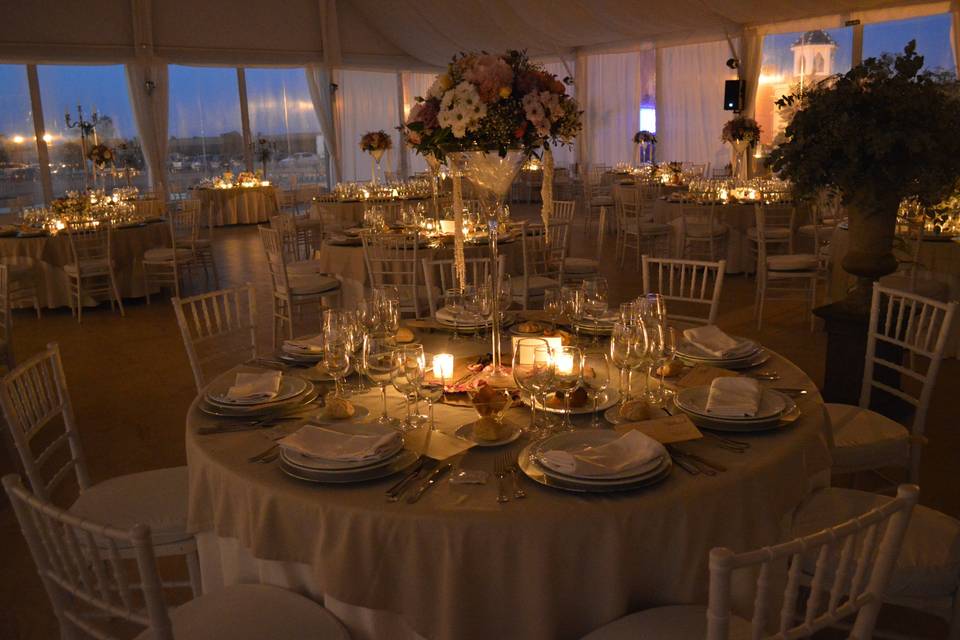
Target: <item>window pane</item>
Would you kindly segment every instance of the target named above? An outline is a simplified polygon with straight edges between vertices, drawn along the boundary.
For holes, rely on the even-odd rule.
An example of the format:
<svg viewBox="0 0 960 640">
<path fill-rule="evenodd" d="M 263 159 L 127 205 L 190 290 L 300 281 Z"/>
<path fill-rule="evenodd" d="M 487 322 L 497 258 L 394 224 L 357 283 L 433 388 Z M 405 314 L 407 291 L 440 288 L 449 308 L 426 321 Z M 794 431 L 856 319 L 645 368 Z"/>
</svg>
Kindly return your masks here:
<svg viewBox="0 0 960 640">
<path fill-rule="evenodd" d="M 296 175 L 298 183 L 325 183 L 327 162 L 325 146 L 303 69 L 259 69 L 247 68 L 245 72 L 251 131 L 255 139 L 265 138 L 275 149 L 267 166 L 268 177 L 285 185 L 290 183 L 290 178 Z"/>
<path fill-rule="evenodd" d="M 910 40 L 917 40 L 917 52 L 925 57 L 924 68 L 932 70 L 939 69 L 956 72 L 956 65 L 950 40 L 951 32 L 951 14 L 941 14 L 911 19 L 864 25 L 863 58 L 876 57 L 884 53 L 900 53 Z"/>
<path fill-rule="evenodd" d="M 46 65 L 38 67 L 38 72 L 46 133 L 51 136 L 49 147 L 53 190 L 55 197 L 69 190 L 77 190 L 94 186 L 93 181 L 84 179 L 83 165 L 90 166 L 81 149 L 80 127 L 67 127 L 65 117 L 69 113 L 72 124 L 78 120 L 78 105 L 82 106 L 84 119 L 90 122 L 97 113 L 98 123 L 87 143 L 87 150 L 92 144 L 101 143 L 114 150 L 116 159 L 112 167 L 107 167 L 95 184 L 109 189 L 126 184 L 125 170 L 129 169 L 131 183 L 144 191 L 149 191 L 149 185 L 129 97 L 125 71 L 122 65 L 93 66 Z"/>
<path fill-rule="evenodd" d="M 336 94 L 336 106 L 339 111 L 341 126 L 341 151 L 343 167 L 342 181 L 369 181 L 371 177 L 371 156 L 361 151 L 359 146 L 362 135 L 370 131 L 382 130 L 391 135 L 394 148 L 382 157 L 380 172 L 397 171 L 399 136 L 397 129 L 399 122 L 397 75 L 393 73 L 345 70 L 340 73 L 339 89 Z"/>
<path fill-rule="evenodd" d="M 762 144 L 771 144 L 785 126 L 774 103 L 777 99 L 801 87 L 815 83 L 833 74 L 847 72 L 851 66 L 853 34 L 851 28 L 826 29 L 798 33 L 766 35 L 763 42 L 763 57 L 756 102 L 756 118 L 762 130 L 761 139 Z"/>
<path fill-rule="evenodd" d="M 4 87 L 0 95 L 0 209 L 12 209 L 41 202 L 42 197 L 30 99 L 25 65 L 0 65 L 0 86 Z"/>
<path fill-rule="evenodd" d="M 171 192 L 184 192 L 202 178 L 215 176 L 227 171 L 244 171 L 244 150 L 236 70 L 232 68 L 206 68 L 169 65 L 170 100 L 169 105 L 169 145 L 168 150 Z"/>
</svg>

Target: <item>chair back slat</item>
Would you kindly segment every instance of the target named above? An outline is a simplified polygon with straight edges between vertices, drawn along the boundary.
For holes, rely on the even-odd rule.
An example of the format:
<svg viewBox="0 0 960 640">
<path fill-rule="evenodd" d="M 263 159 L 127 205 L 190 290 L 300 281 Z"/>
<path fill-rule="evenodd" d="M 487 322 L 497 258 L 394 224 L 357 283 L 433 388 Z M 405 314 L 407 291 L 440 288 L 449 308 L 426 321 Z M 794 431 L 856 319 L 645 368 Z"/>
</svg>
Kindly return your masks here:
<svg viewBox="0 0 960 640">
<path fill-rule="evenodd" d="M 412 312 L 418 319 L 421 315 L 420 278 L 420 264 L 418 256 L 420 243 L 419 233 L 381 233 L 371 230 L 364 230 L 361 235 L 364 257 L 371 285 L 376 287 L 383 286 L 391 286 L 396 288 L 400 295 L 400 312 Z"/>
<path fill-rule="evenodd" d="M 175 250 L 184 248 L 191 249 L 198 239 L 197 232 L 197 226 L 199 211 L 192 208 L 187 208 L 180 211 L 168 213 L 168 217 L 171 236 L 172 248 Z"/>
<path fill-rule="evenodd" d="M 80 268 L 86 263 L 111 260 L 111 224 L 100 224 L 95 226 L 87 224 L 68 223 L 64 230 L 68 237 L 71 251 L 71 263 Z"/>
<path fill-rule="evenodd" d="M 455 261 L 451 259 L 436 259 L 422 258 L 422 265 L 430 315 L 434 315 L 440 307 L 441 303 L 446 303 L 445 296 L 447 291 L 457 287 L 457 283 L 455 271 Z M 465 262 L 465 286 L 483 285 L 490 280 L 490 259 L 486 257 L 466 257 Z M 506 263 L 506 256 L 501 254 L 498 258 L 498 273 L 501 277 L 505 273 Z"/>
<path fill-rule="evenodd" d="M 707 640 L 727 640 L 730 628 L 732 580 L 734 571 L 749 569 L 757 571 L 755 607 L 752 619 L 752 637 L 782 640 L 807 636 L 856 614 L 852 637 L 867 638 L 871 636 L 887 585 L 892 574 L 918 493 L 916 485 L 901 485 L 894 499 L 864 514 L 818 532 L 773 546 L 737 554 L 727 548 L 714 548 L 710 554 L 710 581 L 707 620 Z M 768 617 L 769 607 L 770 572 L 786 561 L 790 565 L 778 621 L 771 626 Z M 799 586 L 803 569 L 814 556 L 816 561 L 802 616 L 798 617 Z M 859 559 L 851 579 L 850 568 L 855 556 Z M 770 626 L 780 630 L 771 636 L 767 630 Z"/>
<path fill-rule="evenodd" d="M 668 303 L 666 308 L 675 310 L 667 313 L 670 320 L 703 324 L 715 324 L 721 296 L 726 264 L 725 259 L 716 262 L 692 260 L 659 258 L 642 255 L 642 280 L 644 293 L 660 293 Z M 677 305 L 670 305 L 671 302 L 679 303 L 682 311 L 690 309 L 690 313 L 676 313 Z"/>
<path fill-rule="evenodd" d="M 5 419 L 33 491 L 43 498 L 48 498 L 69 474 L 70 469 L 74 471 L 81 491 L 90 485 L 85 459 L 76 426 L 58 346 L 51 342 L 46 350 L 31 357 L 4 377 L 0 384 L 0 401 Z M 48 467 L 65 457 L 65 461 L 50 475 Z"/>
<path fill-rule="evenodd" d="M 173 640 L 171 621 L 161 593 L 161 586 L 148 526 L 137 525 L 127 532 L 78 518 L 27 491 L 15 474 L 3 477 L 3 484 L 13 506 L 17 519 L 57 618 L 66 637 L 73 637 L 78 630 L 89 636 L 104 639 L 119 638 L 111 632 L 111 626 L 93 624 L 94 617 L 119 618 L 151 631 L 156 640 Z M 134 561 L 125 560 L 121 549 L 132 549 Z"/>
<path fill-rule="evenodd" d="M 183 341 L 194 376 L 198 392 L 204 388 L 211 376 L 216 375 L 235 365 L 256 358 L 256 311 L 254 287 L 249 282 L 246 286 L 211 292 L 183 299 L 173 297 L 172 301 Z"/>
<path fill-rule="evenodd" d="M 562 222 L 573 222 L 575 215 L 575 209 L 576 201 L 571 201 L 555 200 L 553 203 L 553 211 L 550 218 L 551 222 L 555 221 Z"/>
</svg>

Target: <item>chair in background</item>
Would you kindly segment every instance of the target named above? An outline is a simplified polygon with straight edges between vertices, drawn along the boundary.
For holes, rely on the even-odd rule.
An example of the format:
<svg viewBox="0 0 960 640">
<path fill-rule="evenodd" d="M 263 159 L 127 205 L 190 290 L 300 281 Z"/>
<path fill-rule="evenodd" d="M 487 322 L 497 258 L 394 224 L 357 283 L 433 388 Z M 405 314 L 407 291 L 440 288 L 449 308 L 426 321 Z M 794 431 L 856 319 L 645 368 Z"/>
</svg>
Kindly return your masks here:
<svg viewBox="0 0 960 640">
<path fill-rule="evenodd" d="M 319 219 L 298 220 L 291 214 L 285 213 L 270 217 L 270 227 L 281 234 L 288 273 L 292 275 L 308 275 L 322 272 L 313 258 L 316 250 L 320 249 L 323 239 L 323 221 Z"/>
<path fill-rule="evenodd" d="M 349 640 L 349 635 L 339 621 L 323 607 L 300 595 L 272 586 L 247 584 L 230 587 L 194 599 L 170 611 L 163 598 L 162 584 L 156 563 L 157 551 L 150 526 L 138 523 L 123 528 L 98 518 L 85 519 L 63 510 L 26 490 L 15 474 L 3 477 L 4 486 L 59 624 L 62 638 L 94 637 L 106 640 L 122 637 L 112 633 L 118 619 L 145 629 L 137 638 L 148 637 L 152 640 L 251 640 L 255 638 L 334 640 Z"/>
<path fill-rule="evenodd" d="M 726 247 L 729 234 L 729 227 L 717 220 L 716 204 L 703 205 L 691 202 L 686 202 L 681 205 L 681 253 L 683 258 L 717 261 L 726 255 Z"/>
<path fill-rule="evenodd" d="M 0 264 L 0 334 L 0 352 L 2 352 L 2 358 L 9 372 L 15 365 L 15 361 L 12 342 L 12 327 L 9 297 L 7 266 Z"/>
<path fill-rule="evenodd" d="M 279 206 L 280 212 L 289 214 L 298 215 L 300 206 L 297 189 L 294 186 L 289 189 L 279 191 Z"/>
<path fill-rule="evenodd" d="M 213 248 L 214 228 L 212 212 L 209 208 L 204 212 L 201 201 L 196 199 L 189 199 L 179 202 L 179 211 L 195 211 L 197 215 L 196 233 L 191 245 L 197 262 L 204 271 L 205 280 L 209 284 L 212 275 L 213 287 L 219 287 L 219 276 L 217 270 Z"/>
<path fill-rule="evenodd" d="M 599 211 L 599 207 L 609 207 L 614 206 L 612 187 L 613 176 L 609 171 L 609 167 L 605 165 L 595 165 L 590 168 L 584 183 L 585 210 L 584 223 L 584 229 L 588 228 L 592 219 L 594 210 Z"/>
<path fill-rule="evenodd" d="M 294 335 L 293 319 L 295 314 L 309 308 L 316 308 L 318 320 L 322 315 L 325 300 L 335 298 L 337 308 L 342 304 L 342 288 L 340 280 L 334 276 L 322 273 L 296 274 L 288 274 L 281 233 L 275 230 L 260 225 L 259 230 L 262 245 L 266 254 L 271 283 L 273 302 L 273 347 L 277 348 L 278 340 L 282 332 L 286 339 L 292 339 Z"/>
<path fill-rule="evenodd" d="M 422 258 L 421 262 L 424 275 L 429 314 L 431 318 L 436 314 L 447 291 L 456 287 L 455 263 L 453 259 L 436 259 Z M 465 285 L 482 285 L 490 279 L 490 266 L 491 260 L 487 257 L 466 257 L 465 261 Z M 506 256 L 501 254 L 498 258 L 498 272 L 501 276 L 505 273 L 506 265 Z"/>
<path fill-rule="evenodd" d="M 945 302 L 950 298 L 949 284 L 927 277 L 920 277 L 931 275 L 932 271 L 923 265 L 921 259 L 921 251 L 924 241 L 924 226 L 922 221 L 912 221 L 898 224 L 897 246 L 893 249 L 898 262 L 897 272 L 881 277 L 879 281 L 882 286 L 907 292 Z"/>
<path fill-rule="evenodd" d="M 756 237 L 758 254 L 755 296 L 754 306 L 758 329 L 762 328 L 763 310 L 769 295 L 783 301 L 801 301 L 807 303 L 811 330 L 813 330 L 814 322 L 813 308 L 815 304 L 817 285 L 819 278 L 819 258 L 813 254 L 798 254 L 768 255 L 767 248 L 765 217 L 765 209 L 758 205 L 755 210 L 757 232 Z"/>
<path fill-rule="evenodd" d="M 667 303 L 669 320 L 690 325 L 716 324 L 726 265 L 725 259 L 715 262 L 656 258 L 645 255 L 642 258 L 642 271 L 643 293 L 660 293 Z M 678 308 L 682 310 L 701 308 L 707 313 L 693 315 L 670 313 Z"/>
<path fill-rule="evenodd" d="M 520 303 L 523 310 L 529 310 L 531 302 L 542 302 L 545 289 L 560 287 L 564 277 L 564 264 L 566 259 L 570 222 L 552 222 L 547 229 L 544 225 L 523 223 L 521 235 L 523 262 L 523 277 L 512 277 L 511 282 L 514 302 Z"/>
<path fill-rule="evenodd" d="M 175 297 L 171 300 L 194 377 L 198 393 L 202 392 L 210 378 L 222 373 L 230 367 L 256 358 L 256 312 L 254 287 L 249 283 L 242 287 L 211 292 L 183 299 Z M 212 365 L 216 367 L 208 376 L 207 371 Z"/>
<path fill-rule="evenodd" d="M 759 203 L 755 206 L 763 210 L 763 218 L 765 226 L 763 230 L 766 244 L 767 255 L 780 254 L 794 254 L 795 207 L 790 204 L 773 204 Z M 754 226 L 747 229 L 747 237 L 750 244 L 749 248 L 750 254 L 754 261 L 758 258 L 758 228 Z"/>
<path fill-rule="evenodd" d="M 13 263 L 7 264 L 10 307 L 18 307 L 25 303 L 33 307 L 38 319 L 42 317 L 38 291 L 39 287 L 38 275 L 35 263 L 31 259 L 31 263 L 25 264 Z"/>
<path fill-rule="evenodd" d="M 142 261 L 146 300 L 150 304 L 150 291 L 152 286 L 170 287 L 177 298 L 181 296 L 181 279 L 185 273 L 192 274 L 193 268 L 198 265 L 193 246 L 197 238 L 197 211 L 188 208 L 182 211 L 167 213 L 171 237 L 171 246 L 150 249 L 145 252 Z"/>
<path fill-rule="evenodd" d="M 596 238 L 595 253 L 593 258 L 587 257 L 564 257 L 564 281 L 571 281 L 582 280 L 599 274 L 603 256 L 607 211 L 607 207 L 601 207 L 598 220 L 598 229 Z"/>
<path fill-rule="evenodd" d="M 402 202 L 393 199 L 379 198 L 368 198 L 363 201 L 363 210 L 365 215 L 372 210 L 379 210 L 383 215 L 384 219 L 389 225 L 398 222 L 401 217 Z"/>
<path fill-rule="evenodd" d="M 811 203 L 810 213 L 811 217 L 810 224 L 800 225 L 797 230 L 799 235 L 814 241 L 814 247 L 821 247 L 830 243 L 837 224 L 842 216 L 842 203 L 839 191 L 825 188 L 820 190 L 815 201 Z"/>
<path fill-rule="evenodd" d="M 665 606 L 635 613 L 619 619 L 587 635 L 583 640 L 634 640 L 641 638 L 680 640 L 724 640 L 736 638 L 804 638 L 855 615 L 852 638 L 870 638 L 918 496 L 918 488 L 912 484 L 899 487 L 896 498 L 868 512 L 822 530 L 787 542 L 738 554 L 727 548 L 711 549 L 708 605 Z M 741 618 L 731 612 L 734 571 L 756 571 L 754 609 L 752 621 Z M 789 574 L 780 605 L 774 603 L 770 577 L 784 561 L 789 563 Z M 812 580 L 803 607 L 798 609 L 802 571 L 811 558 L 813 562 Z"/>
<path fill-rule="evenodd" d="M 673 228 L 669 225 L 652 222 L 652 211 L 648 220 L 644 217 L 641 200 L 643 187 L 637 186 L 625 190 L 617 221 L 617 235 L 618 241 L 617 254 L 618 264 L 622 267 L 628 251 L 632 250 L 635 255 L 635 268 L 640 269 L 641 255 L 645 254 L 663 257 L 670 256 L 670 241 Z"/>
<path fill-rule="evenodd" d="M 371 230 L 366 230 L 360 234 L 362 240 L 365 263 L 370 283 L 372 287 L 391 286 L 396 288 L 400 296 L 400 313 L 412 313 L 417 320 L 425 316 L 425 310 L 429 305 L 425 292 L 421 284 L 419 252 L 421 239 L 418 233 L 390 234 L 379 233 Z"/>
<path fill-rule="evenodd" d="M 555 220 L 559 222 L 567 222 L 572 224 L 575 218 L 576 202 L 571 200 L 566 201 L 560 200 L 555 200 L 553 203 L 553 211 L 550 218 L 551 222 Z"/>
<path fill-rule="evenodd" d="M 682 172 L 698 177 L 705 177 L 709 174 L 710 164 L 708 163 L 699 163 L 686 162 L 682 163 Z"/>
<path fill-rule="evenodd" d="M 125 315 L 121 298 L 117 287 L 112 256 L 112 225 L 99 225 L 95 227 L 87 224 L 68 225 L 65 230 L 68 236 L 71 252 L 71 262 L 63 267 L 69 281 L 71 310 L 80 323 L 82 319 L 84 297 L 107 294 L 112 311 L 115 303 L 119 308 L 121 316 Z"/>
<path fill-rule="evenodd" d="M 948 304 L 899 290 L 887 288 L 874 283 L 863 376 L 859 406 L 830 403 L 825 404 L 832 425 L 833 441 L 833 472 L 840 474 L 895 467 L 907 469 L 910 481 L 918 482 L 922 448 L 926 441 L 924 434 L 926 415 L 957 306 L 955 302 Z M 869 409 L 874 389 L 896 397 L 915 408 L 911 429 Z M 896 389 L 889 382 L 891 372 L 897 377 L 906 375 L 913 383 Z M 891 361 L 889 351 L 892 347 L 905 355 L 900 363 Z"/>
<path fill-rule="evenodd" d="M 32 490 L 40 499 L 49 500 L 64 486 L 64 481 L 73 474 L 80 494 L 67 510 L 73 517 L 130 528 L 140 523 L 151 527 L 159 556 L 184 556 L 189 572 L 189 582 L 169 581 L 166 586 L 172 588 L 189 587 L 195 596 L 201 593 L 199 562 L 194 538 L 186 529 L 188 480 L 186 466 L 158 469 L 115 477 L 96 484 L 91 483 L 76 423 L 58 346 L 51 342 L 45 350 L 29 358 L 0 380 L 0 402 L 6 422 Z"/>
</svg>

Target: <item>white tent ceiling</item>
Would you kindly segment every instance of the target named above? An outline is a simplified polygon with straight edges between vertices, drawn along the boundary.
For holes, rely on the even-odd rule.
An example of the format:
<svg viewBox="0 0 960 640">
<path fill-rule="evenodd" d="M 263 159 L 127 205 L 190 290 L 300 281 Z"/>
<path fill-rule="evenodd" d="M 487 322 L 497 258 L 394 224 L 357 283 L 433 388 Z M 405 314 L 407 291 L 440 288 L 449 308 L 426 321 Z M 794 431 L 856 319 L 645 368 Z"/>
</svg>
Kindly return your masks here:
<svg viewBox="0 0 960 640">
<path fill-rule="evenodd" d="M 913 0 L 611 0 L 285 0 L 278 2 L 239 0 L 3 0 L 4 21 L 0 21 L 0 61 L 69 62 L 119 62 L 149 51 L 172 62 L 203 64 L 301 64 L 323 60 L 325 40 L 328 60 L 347 66 L 403 68 L 435 67 L 444 64 L 451 55 L 461 50 L 527 48 L 534 56 L 553 56 L 577 49 L 597 50 L 720 39 L 745 27 L 825 16 L 835 23 L 871 10 L 924 3 Z"/>
</svg>

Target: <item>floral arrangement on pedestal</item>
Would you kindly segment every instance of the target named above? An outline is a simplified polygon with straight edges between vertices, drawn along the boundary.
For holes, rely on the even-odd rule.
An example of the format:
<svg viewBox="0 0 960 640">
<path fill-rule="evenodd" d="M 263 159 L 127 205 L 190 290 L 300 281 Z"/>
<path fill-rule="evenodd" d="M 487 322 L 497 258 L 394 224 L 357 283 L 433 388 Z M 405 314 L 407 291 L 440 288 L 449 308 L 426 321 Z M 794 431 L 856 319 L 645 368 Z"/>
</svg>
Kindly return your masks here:
<svg viewBox="0 0 960 640">
<path fill-rule="evenodd" d="M 384 153 L 389 151 L 392 147 L 392 137 L 382 130 L 366 132 L 361 138 L 360 145 L 361 150 L 372 155 L 371 169 L 371 183 L 376 185 L 377 181 L 376 173 Z"/>
<path fill-rule="evenodd" d="M 655 134 L 647 130 L 639 130 L 633 137 L 634 147 L 634 167 L 642 163 L 648 163 L 653 162 L 653 148 L 657 142 Z"/>
<path fill-rule="evenodd" d="M 102 168 L 114 161 L 115 155 L 112 149 L 103 144 L 95 144 L 87 151 L 87 158 L 93 162 L 96 167 Z"/>
<path fill-rule="evenodd" d="M 751 148 L 759 142 L 761 131 L 759 124 L 752 118 L 739 115 L 724 124 L 721 134 L 721 140 L 731 145 L 732 155 L 731 167 L 734 178 L 747 179 L 747 163 L 744 156 L 747 149 Z"/>
<path fill-rule="evenodd" d="M 263 175 L 266 176 L 267 166 L 274 154 L 275 150 L 275 144 L 271 142 L 265 137 L 258 137 L 257 141 L 253 144 L 253 148 L 255 160 L 259 160 L 262 168 L 261 170 Z"/>
</svg>

